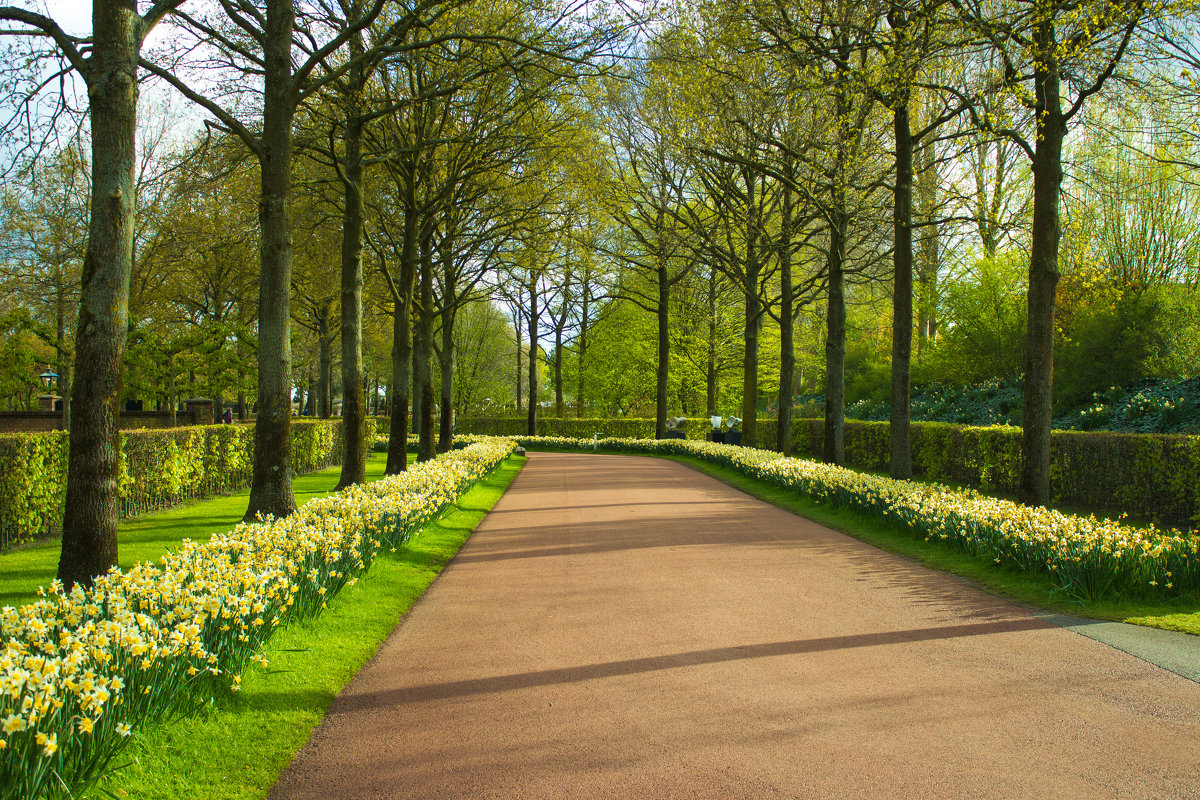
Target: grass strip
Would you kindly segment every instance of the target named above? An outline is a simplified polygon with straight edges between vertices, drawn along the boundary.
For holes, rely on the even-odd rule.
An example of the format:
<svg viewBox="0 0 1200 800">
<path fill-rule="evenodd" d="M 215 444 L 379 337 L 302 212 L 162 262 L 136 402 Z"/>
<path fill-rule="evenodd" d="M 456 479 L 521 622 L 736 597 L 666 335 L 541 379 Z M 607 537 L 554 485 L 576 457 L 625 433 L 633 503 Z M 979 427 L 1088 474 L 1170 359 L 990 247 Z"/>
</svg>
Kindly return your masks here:
<svg viewBox="0 0 1200 800">
<path fill-rule="evenodd" d="M 178 547 L 185 538 L 203 542 L 215 534 L 229 531 L 241 520 L 247 508 L 249 488 L 228 495 L 210 498 L 124 520 L 118 525 L 119 565 L 126 570 L 135 563 L 158 560 L 164 553 Z M 48 586 L 56 575 L 61 549 L 61 537 L 52 537 L 0 554 L 0 606 L 18 606 L 35 601 L 38 586 Z M 314 498 L 331 494 L 340 478 L 340 465 L 294 478 L 293 486 L 297 506 Z M 383 478 L 386 459 L 383 454 L 371 454 L 366 463 L 366 480 L 370 482 Z"/>
<path fill-rule="evenodd" d="M 1048 576 L 1019 572 L 1011 568 L 999 567 L 988 559 L 972 556 L 941 542 L 915 538 L 896 528 L 848 509 L 838 509 L 814 501 L 790 491 L 742 475 L 731 468 L 714 465 L 697 458 L 682 456 L 660 456 L 686 464 L 748 494 L 882 549 L 911 559 L 929 568 L 959 576 L 987 592 L 1030 606 L 1076 616 L 1125 622 L 1200 635 L 1200 603 L 1194 598 L 1169 602 L 1131 599 L 1113 599 L 1085 602 L 1054 598 L 1054 585 Z"/>
<path fill-rule="evenodd" d="M 200 715 L 178 719 L 146 731 L 121 754 L 122 767 L 101 780 L 90 796 L 135 797 L 141 799 L 231 800 L 264 797 L 278 776 L 309 737 L 335 696 L 373 654 L 508 487 L 526 459 L 513 457 L 459 499 L 455 509 L 393 553 L 383 552 L 356 585 L 343 589 L 318 618 L 277 631 L 266 648 L 269 666 L 248 668 L 238 693 L 214 702 Z"/>
</svg>

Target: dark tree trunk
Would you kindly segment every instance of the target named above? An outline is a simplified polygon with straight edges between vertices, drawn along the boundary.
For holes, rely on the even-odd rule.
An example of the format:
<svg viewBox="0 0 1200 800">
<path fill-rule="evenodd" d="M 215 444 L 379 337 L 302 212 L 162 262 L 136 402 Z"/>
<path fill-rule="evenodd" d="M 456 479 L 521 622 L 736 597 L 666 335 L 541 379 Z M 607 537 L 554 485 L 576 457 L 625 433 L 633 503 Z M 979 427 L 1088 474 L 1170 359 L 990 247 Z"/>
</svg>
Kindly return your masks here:
<svg viewBox="0 0 1200 800">
<path fill-rule="evenodd" d="M 516 371 L 516 410 L 519 414 L 522 408 L 523 398 L 523 369 L 522 350 L 521 331 L 518 312 L 514 321 L 515 341 Z"/>
<path fill-rule="evenodd" d="M 177 414 L 179 401 L 174 367 L 173 356 L 167 361 L 167 390 L 169 413 L 169 427 L 173 428 L 178 426 Z"/>
<path fill-rule="evenodd" d="M 292 77 L 291 51 L 294 16 L 292 3 L 267 4 L 264 46 L 265 71 L 263 131 L 261 141 L 261 194 L 258 208 L 261 234 L 261 269 L 258 311 L 259 327 L 258 412 L 255 429 L 255 456 L 246 520 L 263 513 L 285 518 L 296 509 L 292 485 L 291 418 L 290 286 L 292 266 L 292 237 L 290 213 L 292 146 L 292 125 L 296 103 Z"/>
<path fill-rule="evenodd" d="M 711 418 L 717 414 L 717 365 L 716 354 L 718 329 L 717 320 L 717 310 L 716 271 L 710 269 L 707 295 L 708 325 L 706 374 L 706 415 Z"/>
<path fill-rule="evenodd" d="M 585 406 L 585 395 L 586 357 L 588 342 L 587 338 L 589 321 L 589 309 L 590 291 L 589 287 L 590 275 L 585 272 L 584 281 L 582 289 L 582 313 L 578 343 L 578 364 L 576 410 L 577 418 L 583 418 Z"/>
<path fill-rule="evenodd" d="M 940 261 L 938 228 L 935 222 L 937 218 L 937 166 L 932 141 L 926 141 L 920 148 L 920 175 L 915 179 L 917 195 L 920 199 L 920 219 L 923 224 L 920 234 L 920 251 L 921 257 L 917 277 L 919 283 L 918 300 L 917 346 L 918 360 L 922 357 L 925 347 L 934 339 L 936 332 L 936 307 Z"/>
<path fill-rule="evenodd" d="M 908 480 L 912 476 L 912 464 L 910 430 L 910 370 L 913 318 L 912 299 L 913 270 L 912 265 L 912 145 L 907 98 L 897 102 L 894 112 L 895 160 L 894 215 L 894 266 L 893 333 L 890 402 L 890 477 Z"/>
<path fill-rule="evenodd" d="M 365 482 L 365 464 L 368 446 L 365 440 L 365 393 L 362 352 L 363 232 L 364 204 L 362 189 L 362 123 L 360 117 L 360 91 L 365 83 L 362 66 L 353 67 L 349 79 L 351 90 L 348 100 L 345 142 L 343 233 L 341 248 L 341 373 L 343 392 L 342 416 L 343 446 L 343 462 L 337 490 Z M 351 58 L 361 55 L 362 41 L 359 35 L 351 38 L 349 47 Z"/>
<path fill-rule="evenodd" d="M 756 178 L 747 178 L 748 215 L 745 270 L 743 288 L 745 304 L 744 339 L 742 425 L 742 446 L 756 447 L 757 421 L 759 337 L 762 327 L 762 311 L 758 288 L 761 267 L 758 250 L 759 225 L 754 188 Z"/>
<path fill-rule="evenodd" d="M 414 381 L 417 401 L 417 417 L 414 421 L 418 436 L 418 461 L 429 461 L 436 455 L 436 443 L 434 435 L 433 413 L 434 397 L 431 369 L 432 363 L 434 309 L 433 302 L 433 261 L 428 234 L 421 241 L 420 286 L 420 303 L 418 311 L 418 323 L 419 331 L 414 343 Z"/>
<path fill-rule="evenodd" d="M 563 315 L 563 324 L 557 324 L 555 328 L 555 349 L 554 372 L 556 415 L 560 419 L 565 416 L 565 408 L 562 381 L 562 368 L 563 354 L 562 350 L 563 328 L 566 312 L 564 308 Z"/>
<path fill-rule="evenodd" d="M 529 400 L 527 418 L 527 436 L 537 436 L 538 384 L 537 370 L 538 362 L 538 325 L 539 311 L 537 303 L 537 280 L 535 275 L 531 280 L 529 287 L 530 308 L 529 321 L 529 339 L 528 380 Z"/>
<path fill-rule="evenodd" d="M 319 318 L 318 327 L 319 367 L 317 384 L 318 388 L 317 393 L 318 402 L 317 415 L 323 419 L 328 419 L 332 413 L 332 351 L 333 339 L 329 331 L 329 308 L 325 305 Z"/>
<path fill-rule="evenodd" d="M 844 378 L 846 313 L 844 291 L 844 258 L 845 238 L 848 222 L 840 204 L 832 215 L 830 231 L 830 245 L 828 259 L 828 300 L 827 323 L 825 413 L 823 460 L 828 463 L 840 466 L 844 463 L 844 419 L 845 393 Z"/>
<path fill-rule="evenodd" d="M 456 299 L 452 301 L 448 298 L 442 313 L 442 344 L 439 355 L 439 362 L 441 381 L 440 395 L 441 401 L 437 449 L 440 454 L 449 451 L 453 448 L 454 408 L 453 403 L 454 347 L 453 331 L 456 315 Z"/>
<path fill-rule="evenodd" d="M 405 188 L 404 231 L 399 280 L 394 288 L 397 294 L 393 316 L 392 379 L 389 402 L 389 441 L 385 474 L 390 475 L 405 471 L 407 467 L 408 420 L 411 385 L 412 335 L 411 320 L 413 284 L 416 271 L 419 219 L 416 207 L 416 193 L 415 174 L 410 172 Z"/>
<path fill-rule="evenodd" d="M 795 369 L 792 267 L 791 263 L 793 210 L 792 191 L 786 180 L 782 188 L 783 194 L 781 211 L 779 253 L 781 297 L 780 302 L 780 381 L 777 418 L 778 425 L 776 449 L 785 455 L 791 454 L 792 432 L 792 391 Z M 785 177 L 791 180 L 791 164 L 789 160 Z"/>
<path fill-rule="evenodd" d="M 57 576 L 69 591 L 77 582 L 86 586 L 117 563 L 120 380 L 128 325 L 128 301 L 133 252 L 137 103 L 138 19 L 133 0 L 97 0 L 93 6 L 94 44 L 87 76 L 92 142 L 92 186 L 89 234 L 82 275 L 79 319 L 76 334 L 75 375 L 71 391 L 72 406 L 62 547 Z"/>
<path fill-rule="evenodd" d="M 1037 138 L 1033 168 L 1033 215 L 1029 280 L 1027 336 L 1025 362 L 1021 482 L 1020 491 L 1022 502 L 1033 505 L 1046 505 L 1050 496 L 1050 437 L 1051 429 L 1055 295 L 1059 274 L 1057 266 L 1060 235 L 1059 199 L 1062 177 L 1062 145 L 1067 130 L 1061 106 L 1059 68 L 1054 55 L 1056 46 L 1053 24 L 1047 21 L 1038 24 L 1034 31 L 1035 44 L 1043 55 L 1036 60 L 1035 75 Z"/>
<path fill-rule="evenodd" d="M 667 269 L 660 254 L 657 269 L 658 294 L 656 311 L 657 327 L 656 407 L 655 439 L 663 439 L 666 435 L 667 395 L 669 376 L 670 343 L 669 334 L 669 313 L 670 283 Z"/>
</svg>

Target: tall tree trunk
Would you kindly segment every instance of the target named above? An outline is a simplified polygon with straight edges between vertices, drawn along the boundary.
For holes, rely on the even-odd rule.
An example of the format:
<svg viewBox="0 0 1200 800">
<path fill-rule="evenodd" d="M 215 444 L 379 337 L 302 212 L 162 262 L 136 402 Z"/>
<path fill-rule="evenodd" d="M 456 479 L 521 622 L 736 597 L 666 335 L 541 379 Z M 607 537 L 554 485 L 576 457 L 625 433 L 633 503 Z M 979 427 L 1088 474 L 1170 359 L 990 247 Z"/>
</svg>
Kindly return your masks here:
<svg viewBox="0 0 1200 800">
<path fill-rule="evenodd" d="M 556 415 L 560 419 L 565 416 L 565 407 L 562 382 L 562 366 L 563 358 L 562 343 L 566 312 L 564 308 L 562 323 L 555 325 L 555 349 L 554 372 Z"/>
<path fill-rule="evenodd" d="M 828 463 L 840 466 L 844 463 L 844 429 L 845 391 L 844 378 L 846 313 L 844 291 L 844 258 L 845 238 L 848 222 L 839 196 L 837 205 L 831 216 L 830 243 L 828 258 L 828 300 L 826 354 L 826 379 L 823 460 Z"/>
<path fill-rule="evenodd" d="M 516 410 L 519 415 L 522 408 L 523 375 L 522 346 L 520 322 L 520 313 L 519 309 L 514 318 L 515 345 L 516 367 Z"/>
<path fill-rule="evenodd" d="M 362 122 L 360 116 L 360 91 L 365 82 L 362 65 L 352 67 L 349 82 L 352 90 L 348 99 L 343 178 L 344 201 L 341 252 L 341 373 L 343 392 L 342 421 L 343 443 L 343 461 L 337 490 L 365 482 L 365 464 L 368 446 L 365 440 L 365 392 L 362 351 L 363 235 L 364 203 L 362 189 Z M 350 40 L 349 47 L 352 59 L 362 53 L 362 39 L 356 35 Z"/>
<path fill-rule="evenodd" d="M 907 97 L 897 101 L 894 113 L 895 160 L 894 213 L 894 261 L 893 332 L 890 402 L 890 474 L 891 478 L 907 480 L 912 477 L 912 463 L 910 430 L 911 350 L 913 321 L 912 294 L 913 273 L 912 264 L 912 144 Z M 896 34 L 900 39 L 902 29 L 898 29 Z"/>
<path fill-rule="evenodd" d="M 433 414 L 434 396 L 431 371 L 433 342 L 433 325 L 435 314 L 433 302 L 433 259 L 429 234 L 422 237 L 421 246 L 420 281 L 420 303 L 418 311 L 419 334 L 414 343 L 414 380 L 418 403 L 416 425 L 418 437 L 418 461 L 428 461 L 436 455 L 436 442 L 434 436 Z"/>
<path fill-rule="evenodd" d="M 708 325 L 706 373 L 706 415 L 710 418 L 717 415 L 717 365 L 716 354 L 718 329 L 717 320 L 717 310 L 716 271 L 710 268 L 709 273 L 707 300 Z"/>
<path fill-rule="evenodd" d="M 758 250 L 759 222 L 754 191 L 756 178 L 747 176 L 748 218 L 746 237 L 746 258 L 743 291 L 745 303 L 744 340 L 745 350 L 743 364 L 742 445 L 748 447 L 756 447 L 757 421 L 759 337 L 762 326 L 762 311 L 758 288 L 761 267 Z"/>
<path fill-rule="evenodd" d="M 529 401 L 527 417 L 527 436 L 537 436 L 538 386 L 537 370 L 538 364 L 538 323 L 539 315 L 537 291 L 537 278 L 533 275 L 529 288 L 530 309 L 529 324 L 528 388 L 529 392 Z"/>
<path fill-rule="evenodd" d="M 781 291 L 780 308 L 780 381 L 778 400 L 776 449 L 785 455 L 790 455 L 792 447 L 792 395 L 795 367 L 792 268 L 791 257 L 792 244 L 793 204 L 790 182 L 792 175 L 790 159 L 786 164 L 785 180 L 782 187 L 783 196 L 782 201 L 779 240 L 779 258 Z"/>
<path fill-rule="evenodd" d="M 64 290 L 60 287 L 57 293 L 56 312 L 56 371 L 59 376 L 57 384 L 57 389 L 62 405 L 62 430 L 70 432 L 70 424 L 71 364 L 67 357 L 66 342 L 66 330 L 67 304 Z"/>
<path fill-rule="evenodd" d="M 264 98 L 259 215 L 261 235 L 261 269 L 258 311 L 259 327 L 258 412 L 255 429 L 255 457 L 246 520 L 263 513 L 285 518 L 296 509 L 292 484 L 291 413 L 290 285 L 292 266 L 292 238 L 290 210 L 292 147 L 292 125 L 296 100 L 293 87 L 291 53 L 294 13 L 292 3 L 278 2 L 267 4 L 264 43 Z"/>
<path fill-rule="evenodd" d="M 658 292 L 656 312 L 657 324 L 656 406 L 655 439 L 663 439 L 666 435 L 667 398 L 669 374 L 670 343 L 669 336 L 669 313 L 670 283 L 667 269 L 660 254 L 656 271 L 657 275 Z"/>
<path fill-rule="evenodd" d="M 920 173 L 915 178 L 916 192 L 920 201 L 920 220 L 922 224 L 920 235 L 920 265 L 917 271 L 918 293 L 917 353 L 920 360 L 927 345 L 934 339 L 936 332 L 936 305 L 940 260 L 938 227 L 935 223 L 937 219 L 937 193 L 938 175 L 933 143 L 930 136 L 919 148 Z"/>
<path fill-rule="evenodd" d="M 396 296 L 393 321 L 392 371 L 389 404 L 389 440 L 385 474 L 392 475 L 405 471 L 407 467 L 408 420 L 411 385 L 412 328 L 411 324 L 413 285 L 417 267 L 417 245 L 420 222 L 416 205 L 415 170 L 408 173 L 405 189 L 404 227 L 399 280 L 395 286 Z"/>
<path fill-rule="evenodd" d="M 169 414 L 168 415 L 168 426 L 173 428 L 178 426 L 177 414 L 179 401 L 178 394 L 176 387 L 176 380 L 174 364 L 174 357 L 173 355 L 167 359 L 167 390 Z"/>
<path fill-rule="evenodd" d="M 323 419 L 328 419 L 332 413 L 332 352 L 333 338 L 330 334 L 329 327 L 329 308 L 325 306 L 319 318 L 318 327 L 319 366 L 318 377 L 318 416 Z"/>
<path fill-rule="evenodd" d="M 132 264 L 135 185 L 138 37 L 137 5 L 131 0 L 96 0 L 93 6 L 94 44 L 87 80 L 89 94 L 92 144 L 92 186 L 89 236 L 83 267 L 76 349 L 62 547 L 57 576 L 69 591 L 77 582 L 88 586 L 117 563 L 120 380 L 128 325 L 128 299 Z"/>
<path fill-rule="evenodd" d="M 587 336 L 589 324 L 590 272 L 585 271 L 582 289 L 582 312 L 578 342 L 576 414 L 577 418 L 583 418 L 585 406 L 585 394 L 586 356 L 588 344 Z"/>
<path fill-rule="evenodd" d="M 437 449 L 439 453 L 449 452 L 453 447 L 454 408 L 453 401 L 454 347 L 453 327 L 455 322 L 457 299 L 447 298 L 442 314 L 442 344 L 439 355 L 441 383 L 440 392 L 441 401 L 438 442 Z"/>
<path fill-rule="evenodd" d="M 1034 27 L 1034 40 L 1040 55 L 1035 61 L 1037 139 L 1033 164 L 1033 214 L 1029 279 L 1027 336 L 1025 362 L 1021 482 L 1020 491 L 1022 502 L 1033 505 L 1045 505 L 1050 499 L 1050 468 L 1055 296 L 1059 274 L 1057 265 L 1060 234 L 1059 199 L 1062 177 L 1062 146 L 1066 131 L 1060 98 L 1060 75 L 1055 53 L 1057 44 L 1052 22 L 1044 21 Z"/>
</svg>

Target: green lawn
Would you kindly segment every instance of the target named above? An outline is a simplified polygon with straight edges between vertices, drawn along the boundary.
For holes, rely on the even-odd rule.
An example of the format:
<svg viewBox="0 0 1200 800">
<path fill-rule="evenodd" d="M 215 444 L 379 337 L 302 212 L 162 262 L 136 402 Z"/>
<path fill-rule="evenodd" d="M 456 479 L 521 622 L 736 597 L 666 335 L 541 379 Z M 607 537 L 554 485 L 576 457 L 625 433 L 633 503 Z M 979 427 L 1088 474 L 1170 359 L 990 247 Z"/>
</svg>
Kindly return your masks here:
<svg viewBox="0 0 1200 800">
<path fill-rule="evenodd" d="M 912 559 L 934 569 L 960 576 L 989 592 L 1021 603 L 1070 615 L 1131 623 L 1186 632 L 1200 635 L 1200 598 L 1195 597 L 1174 602 L 1143 601 L 1128 599 L 1112 599 L 1085 603 L 1054 598 L 1054 584 L 1048 577 L 999 568 L 990 560 L 971 556 L 942 543 L 912 537 L 899 530 L 852 511 L 832 508 L 780 488 L 745 477 L 730 468 L 716 466 L 695 458 L 670 456 L 675 460 L 685 463 L 749 494 L 883 549 Z"/>
<path fill-rule="evenodd" d="M 155 561 L 186 538 L 203 541 L 215 534 L 230 530 L 244 515 L 248 504 L 249 488 L 231 495 L 212 498 L 126 520 L 119 525 L 119 563 L 123 569 L 142 561 Z M 61 545 L 59 538 L 52 538 L 0 554 L 0 606 L 18 606 L 35 599 L 37 587 L 49 584 L 56 575 Z M 340 477 L 340 467 L 332 467 L 326 470 L 295 478 L 294 483 L 296 502 L 301 505 L 314 497 L 332 492 Z M 370 454 L 367 463 L 367 481 L 382 478 L 386 460 L 385 454 Z"/>
</svg>

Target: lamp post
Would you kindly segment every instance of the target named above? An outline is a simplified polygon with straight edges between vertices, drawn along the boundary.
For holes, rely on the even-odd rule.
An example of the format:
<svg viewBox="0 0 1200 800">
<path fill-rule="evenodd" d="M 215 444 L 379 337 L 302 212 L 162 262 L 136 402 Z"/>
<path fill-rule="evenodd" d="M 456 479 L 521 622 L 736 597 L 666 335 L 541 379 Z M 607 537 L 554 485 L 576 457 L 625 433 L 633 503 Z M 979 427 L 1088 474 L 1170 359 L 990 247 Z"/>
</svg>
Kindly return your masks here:
<svg viewBox="0 0 1200 800">
<path fill-rule="evenodd" d="M 55 411 L 55 404 L 60 398 L 53 390 L 58 379 L 59 375 L 48 368 L 39 377 L 47 391 L 38 397 L 39 410 L 45 412 L 51 412 Z"/>
</svg>

